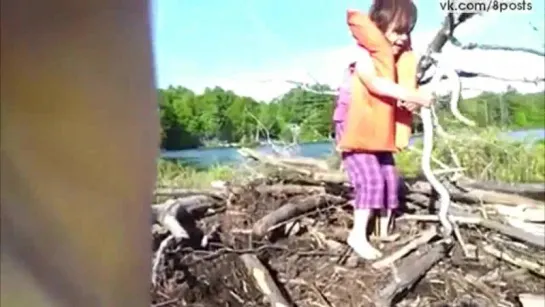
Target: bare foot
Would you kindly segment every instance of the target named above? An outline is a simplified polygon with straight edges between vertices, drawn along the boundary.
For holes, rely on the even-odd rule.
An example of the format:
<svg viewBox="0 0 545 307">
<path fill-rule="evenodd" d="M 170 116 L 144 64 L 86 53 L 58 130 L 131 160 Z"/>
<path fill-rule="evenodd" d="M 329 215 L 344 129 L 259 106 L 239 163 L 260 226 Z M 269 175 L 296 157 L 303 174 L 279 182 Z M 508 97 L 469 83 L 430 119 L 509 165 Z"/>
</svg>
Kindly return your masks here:
<svg viewBox="0 0 545 307">
<path fill-rule="evenodd" d="M 348 245 L 362 258 L 368 260 L 375 260 L 382 257 L 382 253 L 371 245 L 368 240 L 360 238 L 358 239 L 354 236 L 351 233 L 347 239 Z"/>
</svg>

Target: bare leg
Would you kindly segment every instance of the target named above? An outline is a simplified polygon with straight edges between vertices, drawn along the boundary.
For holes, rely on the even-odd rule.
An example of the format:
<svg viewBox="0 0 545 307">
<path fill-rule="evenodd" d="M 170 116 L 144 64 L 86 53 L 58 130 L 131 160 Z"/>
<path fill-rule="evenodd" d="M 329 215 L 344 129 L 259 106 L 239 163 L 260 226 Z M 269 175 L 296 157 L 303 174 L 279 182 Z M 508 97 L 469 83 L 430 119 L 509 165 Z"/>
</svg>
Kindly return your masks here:
<svg viewBox="0 0 545 307">
<path fill-rule="evenodd" d="M 382 257 L 382 253 L 371 245 L 368 238 L 367 233 L 367 227 L 369 222 L 372 215 L 372 209 L 354 209 L 354 223 L 352 231 L 348 237 L 347 242 L 359 256 L 367 260 L 373 260 Z"/>
<path fill-rule="evenodd" d="M 383 238 L 387 238 L 389 235 L 390 225 L 392 214 L 392 210 L 382 210 L 380 214 L 379 223 L 380 223 L 379 228 L 379 237 Z"/>
<path fill-rule="evenodd" d="M 398 195 L 399 177 L 397 172 L 392 154 L 386 153 L 381 155 L 379 159 L 382 175 L 385 180 L 386 195 L 385 204 L 385 209 L 381 210 L 379 221 L 380 224 L 379 229 L 379 239 L 388 241 L 395 240 L 394 236 L 390 236 L 390 231 L 392 228 L 392 222 L 393 208 L 398 208 Z"/>
</svg>

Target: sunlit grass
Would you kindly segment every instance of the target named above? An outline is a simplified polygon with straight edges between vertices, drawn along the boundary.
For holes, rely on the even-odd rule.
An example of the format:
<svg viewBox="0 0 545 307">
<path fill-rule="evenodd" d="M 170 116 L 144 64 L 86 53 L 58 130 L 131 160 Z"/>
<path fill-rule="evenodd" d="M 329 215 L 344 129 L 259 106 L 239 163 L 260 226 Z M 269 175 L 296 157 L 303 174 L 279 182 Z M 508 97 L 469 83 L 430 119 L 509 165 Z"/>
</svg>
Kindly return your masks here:
<svg viewBox="0 0 545 307">
<path fill-rule="evenodd" d="M 234 176 L 235 172 L 234 168 L 226 165 L 214 165 L 206 169 L 199 169 L 193 166 L 180 163 L 173 160 L 159 160 L 157 166 L 158 170 L 157 177 L 157 186 L 173 186 L 191 188 L 205 188 L 210 187 L 210 183 L 215 180 L 229 180 Z"/>
<path fill-rule="evenodd" d="M 437 159 L 452 167 L 456 167 L 450 155 L 449 147 L 453 149 L 459 159 L 461 166 L 465 168 L 464 174 L 468 177 L 480 180 L 489 180 L 509 182 L 541 182 L 545 180 L 545 144 L 541 142 L 534 143 L 521 141 L 516 142 L 508 139 L 498 137 L 499 129 L 469 130 L 458 130 L 452 138 L 444 139 L 436 138 L 433 155 Z M 420 162 L 422 143 L 418 141 L 414 146 L 417 150 L 407 150 L 397 155 L 396 160 L 400 170 L 405 175 L 410 176 L 420 173 Z M 441 169 L 437 164 L 432 162 L 432 168 Z"/>
</svg>

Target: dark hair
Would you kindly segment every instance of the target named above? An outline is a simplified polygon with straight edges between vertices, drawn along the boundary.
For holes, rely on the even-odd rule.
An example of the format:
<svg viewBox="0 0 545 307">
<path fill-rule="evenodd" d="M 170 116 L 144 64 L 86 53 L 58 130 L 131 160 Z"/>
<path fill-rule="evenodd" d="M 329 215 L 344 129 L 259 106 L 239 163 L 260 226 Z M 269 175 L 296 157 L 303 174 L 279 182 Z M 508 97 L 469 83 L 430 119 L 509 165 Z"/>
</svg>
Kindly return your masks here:
<svg viewBox="0 0 545 307">
<path fill-rule="evenodd" d="M 369 11 L 369 17 L 377 26 L 382 32 L 386 32 L 391 24 L 394 23 L 395 25 L 394 31 L 401 33 L 410 33 L 413 29 L 417 20 L 417 9 L 412 0 L 374 0 L 374 1 Z"/>
</svg>

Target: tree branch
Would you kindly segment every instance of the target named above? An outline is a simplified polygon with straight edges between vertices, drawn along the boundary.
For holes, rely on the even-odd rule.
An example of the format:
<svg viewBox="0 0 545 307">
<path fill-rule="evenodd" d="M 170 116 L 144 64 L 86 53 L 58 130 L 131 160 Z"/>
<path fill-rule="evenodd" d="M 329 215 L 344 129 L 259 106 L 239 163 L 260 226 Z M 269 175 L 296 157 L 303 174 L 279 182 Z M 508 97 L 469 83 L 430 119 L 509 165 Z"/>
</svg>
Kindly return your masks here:
<svg viewBox="0 0 545 307">
<path fill-rule="evenodd" d="M 490 44 L 485 44 L 473 43 L 463 44 L 459 41 L 453 37 L 450 41 L 454 46 L 458 47 L 463 50 L 476 50 L 474 49 L 483 50 L 494 50 L 501 51 L 522 52 L 532 54 L 539 56 L 545 57 L 545 51 L 540 51 L 535 49 L 524 47 L 506 46 Z"/>
</svg>

